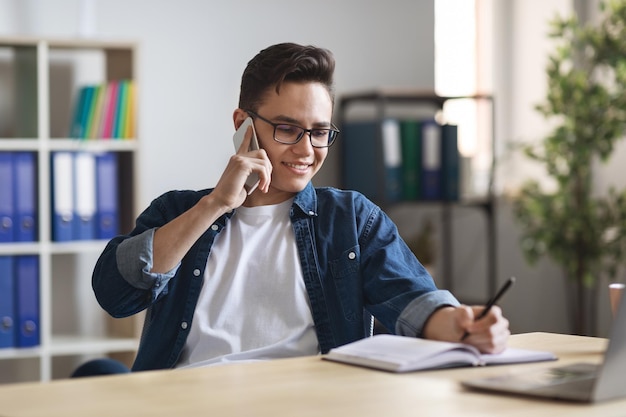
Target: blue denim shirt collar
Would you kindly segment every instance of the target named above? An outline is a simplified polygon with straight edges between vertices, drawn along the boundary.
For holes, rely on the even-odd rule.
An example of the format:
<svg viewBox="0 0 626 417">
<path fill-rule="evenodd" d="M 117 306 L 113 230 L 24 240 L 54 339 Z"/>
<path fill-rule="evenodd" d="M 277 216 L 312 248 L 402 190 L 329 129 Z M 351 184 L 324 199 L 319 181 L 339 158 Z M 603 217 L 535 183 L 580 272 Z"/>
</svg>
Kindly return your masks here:
<svg viewBox="0 0 626 417">
<path fill-rule="evenodd" d="M 295 196 L 293 205 L 297 207 L 305 214 L 309 216 L 317 216 L 317 207 L 318 205 L 317 196 L 315 192 L 315 189 L 309 181 L 306 187 Z"/>
</svg>

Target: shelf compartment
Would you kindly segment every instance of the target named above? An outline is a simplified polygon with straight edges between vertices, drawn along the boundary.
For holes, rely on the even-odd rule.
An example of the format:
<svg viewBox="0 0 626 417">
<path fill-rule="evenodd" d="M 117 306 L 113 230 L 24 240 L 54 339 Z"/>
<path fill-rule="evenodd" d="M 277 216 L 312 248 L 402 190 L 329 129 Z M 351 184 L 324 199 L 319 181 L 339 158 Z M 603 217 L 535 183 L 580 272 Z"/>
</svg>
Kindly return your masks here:
<svg viewBox="0 0 626 417">
<path fill-rule="evenodd" d="M 0 89 L 3 93 L 0 99 L 0 152 L 29 151 L 37 154 L 38 168 L 38 242 L 0 242 L 0 256 L 38 255 L 40 262 L 40 327 L 41 343 L 37 348 L 0 348 L 0 383 L 48 380 L 67 377 L 75 366 L 91 356 L 123 357 L 126 364 L 132 363 L 138 344 L 142 314 L 121 320 L 111 319 L 99 306 L 91 288 L 91 275 L 98 257 L 107 244 L 105 240 L 52 241 L 51 228 L 52 193 L 50 177 L 52 153 L 59 151 L 100 153 L 115 152 L 118 158 L 118 175 L 120 232 L 125 233 L 133 229 L 138 198 L 136 190 L 139 144 L 138 138 L 77 140 L 69 137 L 74 101 L 79 90 L 88 83 L 100 83 L 124 79 L 136 81 L 137 44 L 133 42 L 89 39 L 57 39 L 20 36 L 0 37 Z"/>
<path fill-rule="evenodd" d="M 105 354 L 119 352 L 133 352 L 137 350 L 139 340 L 135 338 L 120 338 L 98 337 L 84 337 L 68 335 L 64 336 L 53 336 L 49 348 L 51 356 Z"/>
</svg>

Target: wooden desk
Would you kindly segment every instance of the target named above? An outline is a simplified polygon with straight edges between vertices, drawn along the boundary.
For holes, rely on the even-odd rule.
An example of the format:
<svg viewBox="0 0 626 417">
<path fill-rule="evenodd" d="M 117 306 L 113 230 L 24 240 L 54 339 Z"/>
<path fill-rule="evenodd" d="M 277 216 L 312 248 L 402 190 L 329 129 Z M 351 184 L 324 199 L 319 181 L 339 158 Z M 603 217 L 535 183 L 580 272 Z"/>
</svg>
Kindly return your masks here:
<svg viewBox="0 0 626 417">
<path fill-rule="evenodd" d="M 599 362 L 606 345 L 606 339 L 542 333 L 530 333 L 512 336 L 510 346 L 554 351 L 560 361 L 484 368 L 470 368 L 399 374 L 386 373 L 322 360 L 319 356 L 183 370 L 144 372 L 127 375 L 56 381 L 48 383 L 28 383 L 0 386 L 0 413 L 1 417 L 144 416 L 220 416 L 290 416 L 393 417 L 410 416 L 552 416 L 623 416 L 626 411 L 626 400 L 589 405 L 481 393 L 466 390 L 458 384 L 459 380 L 492 374 L 523 371 L 533 367 L 549 367 L 579 361 Z"/>
</svg>

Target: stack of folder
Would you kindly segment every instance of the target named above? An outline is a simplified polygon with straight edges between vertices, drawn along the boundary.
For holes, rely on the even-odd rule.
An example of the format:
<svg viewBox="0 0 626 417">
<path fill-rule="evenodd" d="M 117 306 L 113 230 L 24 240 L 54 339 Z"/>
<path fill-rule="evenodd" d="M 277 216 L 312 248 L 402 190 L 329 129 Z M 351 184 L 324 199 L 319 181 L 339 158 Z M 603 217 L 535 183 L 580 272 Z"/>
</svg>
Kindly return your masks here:
<svg viewBox="0 0 626 417">
<path fill-rule="evenodd" d="M 32 347 L 40 344 L 40 332 L 39 325 L 40 321 L 39 284 L 39 258 L 35 255 L 24 255 L 20 256 L 0 256 L 0 348 L 23 347 Z"/>
<path fill-rule="evenodd" d="M 376 202 L 418 201 L 422 200 L 439 201 L 459 201 L 460 165 L 460 156 L 457 142 L 458 126 L 449 124 L 440 125 L 434 119 L 414 120 L 401 120 L 393 118 L 387 118 L 382 120 L 350 121 L 343 125 L 342 132 L 344 166 L 344 188 L 358 190 Z M 377 167 L 384 168 L 378 171 Z"/>
<path fill-rule="evenodd" d="M 101 84 L 88 85 L 79 89 L 70 128 L 70 137 L 80 139 L 125 139 L 135 137 L 135 116 L 134 112 L 136 96 L 134 83 L 128 79 L 118 81 L 111 81 Z"/>
<path fill-rule="evenodd" d="M 37 200 L 36 185 L 37 171 L 36 154 L 32 152 L 0 152 L 0 242 L 31 242 L 37 240 Z"/>
<path fill-rule="evenodd" d="M 115 236 L 119 231 L 118 176 L 118 165 L 117 154 L 110 152 L 101 153 L 58 151 L 52 154 L 52 199 L 53 203 L 52 222 L 52 239 L 58 242 L 80 240 L 109 239 Z"/>
</svg>

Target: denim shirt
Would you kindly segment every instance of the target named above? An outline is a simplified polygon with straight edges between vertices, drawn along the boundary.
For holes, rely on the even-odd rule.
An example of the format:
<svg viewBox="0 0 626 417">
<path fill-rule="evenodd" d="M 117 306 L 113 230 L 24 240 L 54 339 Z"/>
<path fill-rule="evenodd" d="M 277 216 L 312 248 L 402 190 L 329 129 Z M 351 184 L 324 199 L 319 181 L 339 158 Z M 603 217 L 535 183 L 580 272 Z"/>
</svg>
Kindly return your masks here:
<svg viewBox="0 0 626 417">
<path fill-rule="evenodd" d="M 460 304 L 448 291 L 438 290 L 430 276 L 401 238 L 394 223 L 381 209 L 358 192 L 326 188 L 315 188 L 310 184 L 295 196 L 290 215 L 320 349 L 323 354 L 335 347 L 369 336 L 370 314 L 377 318 L 386 328 L 397 334 L 420 337 L 426 320 L 439 307 Z M 233 212 L 221 216 L 195 243 L 175 269 L 165 274 L 150 273 L 152 266 L 152 241 L 155 230 L 188 210 L 212 189 L 198 191 L 171 191 L 157 198 L 137 219 L 135 229 L 129 234 L 116 237 L 110 241 L 98 260 L 93 273 L 92 284 L 98 302 L 114 318 L 126 317 L 147 309 L 143 331 L 133 370 L 171 368 L 177 363 L 190 329 L 201 288 L 209 252 L 216 236 L 226 227 Z"/>
</svg>

